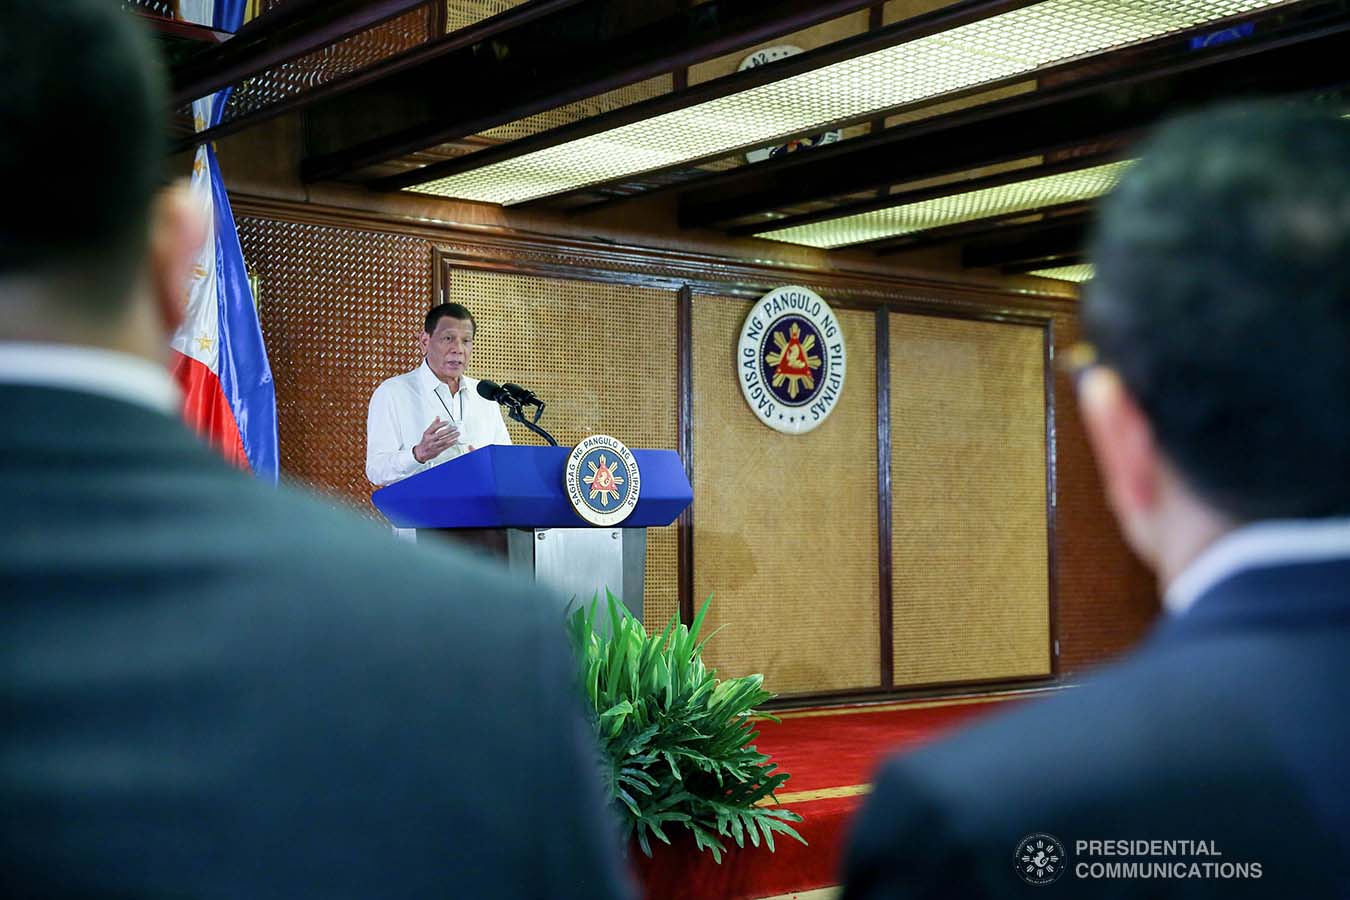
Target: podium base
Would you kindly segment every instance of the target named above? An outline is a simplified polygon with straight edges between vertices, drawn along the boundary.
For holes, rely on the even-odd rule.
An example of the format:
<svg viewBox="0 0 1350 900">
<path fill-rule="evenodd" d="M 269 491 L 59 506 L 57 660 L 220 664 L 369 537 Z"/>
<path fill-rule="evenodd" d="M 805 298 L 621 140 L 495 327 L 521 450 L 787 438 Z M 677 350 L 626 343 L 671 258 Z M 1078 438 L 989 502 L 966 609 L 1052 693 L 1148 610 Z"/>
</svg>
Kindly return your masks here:
<svg viewBox="0 0 1350 900">
<path fill-rule="evenodd" d="M 636 618 L 642 620 L 646 545 L 646 529 L 600 528 L 554 528 L 529 531 L 512 530 L 509 540 L 532 544 L 532 553 L 513 543 L 509 557 L 512 568 L 532 557 L 532 573 L 534 578 L 580 603 L 588 603 L 598 593 L 603 609 L 604 593 L 608 590 L 618 595 Z"/>
<path fill-rule="evenodd" d="M 605 590 L 615 593 L 638 620 L 642 620 L 646 549 L 646 528 L 553 528 L 527 529 L 503 528 L 499 529 L 417 529 L 417 540 L 422 541 L 431 536 L 485 552 L 505 562 L 512 571 L 541 583 L 562 594 L 565 599 L 587 604 L 598 593 L 602 610 Z M 597 614 L 597 623 L 605 621 Z"/>
</svg>

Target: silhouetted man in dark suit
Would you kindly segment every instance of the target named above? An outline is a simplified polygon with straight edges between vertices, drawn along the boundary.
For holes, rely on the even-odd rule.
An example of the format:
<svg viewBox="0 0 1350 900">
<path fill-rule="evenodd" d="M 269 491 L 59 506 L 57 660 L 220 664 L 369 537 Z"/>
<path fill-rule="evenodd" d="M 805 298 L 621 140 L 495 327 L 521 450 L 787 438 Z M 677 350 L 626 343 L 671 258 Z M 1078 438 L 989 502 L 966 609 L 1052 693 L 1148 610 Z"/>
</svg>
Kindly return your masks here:
<svg viewBox="0 0 1350 900">
<path fill-rule="evenodd" d="M 1328 113 L 1260 105 L 1199 114 L 1164 127 L 1104 206 L 1093 252 L 1097 278 L 1087 289 L 1083 318 L 1098 359 L 1080 375 L 1079 401 L 1110 500 L 1130 544 L 1156 571 L 1166 590 L 1164 619 L 1137 653 L 1065 694 L 1004 715 L 884 767 L 854 829 L 846 867 L 846 900 L 917 897 L 1343 896 L 1350 887 L 1350 761 L 1350 707 L 1350 256 L 1350 123 Z"/>
<path fill-rule="evenodd" d="M 8 197 L 0 224 L 0 509 L 0 896 L 298 900 L 302 898 L 607 898 L 625 895 L 590 738 L 573 694 L 571 665 L 556 607 L 532 588 L 458 555 L 395 543 L 380 528 L 230 469 L 180 425 L 164 360 L 202 228 L 182 191 L 157 192 L 167 100 L 152 48 L 110 0 L 0 0 L 0 170 Z"/>
</svg>

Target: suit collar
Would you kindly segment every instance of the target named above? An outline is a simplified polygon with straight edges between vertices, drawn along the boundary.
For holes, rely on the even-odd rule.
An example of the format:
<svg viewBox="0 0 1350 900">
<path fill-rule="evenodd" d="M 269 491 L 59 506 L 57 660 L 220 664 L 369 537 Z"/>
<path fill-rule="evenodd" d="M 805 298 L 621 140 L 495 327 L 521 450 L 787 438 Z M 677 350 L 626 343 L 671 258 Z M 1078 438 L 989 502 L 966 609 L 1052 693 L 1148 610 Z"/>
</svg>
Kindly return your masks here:
<svg viewBox="0 0 1350 900">
<path fill-rule="evenodd" d="M 1264 521 L 1243 527 L 1227 534 L 1204 550 L 1168 588 L 1164 597 L 1164 607 L 1173 615 L 1184 615 L 1203 596 L 1232 577 L 1248 569 L 1275 567 L 1284 565 L 1350 559 L 1350 518 L 1329 518 L 1325 519 Z"/>
<path fill-rule="evenodd" d="M 105 466 L 113 459 L 136 458 L 147 464 L 159 465 L 186 452 L 224 466 L 223 460 L 190 432 L 177 415 L 167 415 L 144 404 L 95 393 L 43 385 L 0 383 L 0 407 L 6 411 L 0 422 L 0 460 L 9 465 L 31 458 L 68 467 Z"/>
<path fill-rule="evenodd" d="M 1350 556 L 1312 561 L 1298 561 L 1246 568 L 1215 584 L 1199 596 L 1184 615 L 1167 616 L 1158 626 L 1150 642 L 1156 646 L 1213 634 L 1240 631 L 1256 633 L 1305 628 L 1350 627 Z"/>
<path fill-rule="evenodd" d="M 176 415 L 182 404 L 181 393 L 166 369 L 143 358 L 109 350 L 67 344 L 0 342 L 0 384 L 45 387 L 101 396 L 136 404 L 170 415 Z"/>
</svg>

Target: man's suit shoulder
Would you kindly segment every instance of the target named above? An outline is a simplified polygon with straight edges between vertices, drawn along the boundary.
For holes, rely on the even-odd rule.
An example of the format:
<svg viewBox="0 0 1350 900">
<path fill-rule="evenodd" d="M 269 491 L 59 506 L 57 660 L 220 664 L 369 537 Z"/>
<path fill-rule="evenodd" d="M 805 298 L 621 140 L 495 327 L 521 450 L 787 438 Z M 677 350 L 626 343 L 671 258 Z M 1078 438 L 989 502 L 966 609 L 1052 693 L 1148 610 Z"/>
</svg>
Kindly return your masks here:
<svg viewBox="0 0 1350 900">
<path fill-rule="evenodd" d="M 235 531 L 250 528 L 256 554 L 253 570 L 257 578 L 309 583 L 317 590 L 356 595 L 380 604 L 424 604 L 453 608 L 458 618 L 468 618 L 487 628 L 493 622 L 511 624 L 524 618 L 538 621 L 543 606 L 561 615 L 561 602 L 542 589 L 505 574 L 500 568 L 449 544 L 412 544 L 394 539 L 386 526 L 347 510 L 335 508 L 285 484 L 276 488 L 254 482 L 234 487 L 237 502 L 220 513 L 224 520 L 216 526 Z"/>
<path fill-rule="evenodd" d="M 1263 730 L 1260 712 L 1251 707 L 1249 688 L 1256 675 L 1233 674 L 1239 660 L 1253 651 L 1238 639 L 1180 652 L 1167 648 L 1102 670 L 1084 684 L 990 717 L 935 747 L 892 762 L 891 767 L 920 772 L 929 792 L 989 819 L 989 826 L 1021 827 L 1014 821 L 999 823 L 999 818 L 1033 809 L 1073 817 L 1083 814 L 1105 819 L 1103 811 L 1076 808 L 1088 797 L 1095 806 L 1115 797 L 1117 809 L 1130 809 L 1142 791 L 1167 790 L 1167 784 L 1210 776 L 1241 777 L 1275 754 Z"/>
<path fill-rule="evenodd" d="M 1063 840 L 1192 838 L 1216 840 L 1231 859 L 1263 860 L 1269 877 L 1295 884 L 1302 875 L 1289 868 L 1288 845 L 1330 846 L 1261 704 L 1252 702 L 1264 676 L 1255 659 L 1277 668 L 1292 649 L 1266 636 L 1236 632 L 1176 647 L 1160 646 L 1097 674 L 1090 683 L 991 717 L 934 746 L 888 762 L 879 773 L 873 796 L 856 827 L 853 872 L 858 891 L 847 896 L 966 896 L 998 896 L 1020 885 L 1012 878 L 1011 859 L 1017 840 L 1029 833 L 1048 832 Z M 924 841 L 942 871 L 961 875 L 910 893 L 866 892 L 888 878 L 917 885 L 929 876 L 896 860 L 896 848 Z M 1115 888 L 1097 883 L 1089 894 L 1107 897 Z M 1201 897 L 1213 886 L 1189 889 Z M 1174 889 L 1156 887 L 1158 897 Z"/>
</svg>

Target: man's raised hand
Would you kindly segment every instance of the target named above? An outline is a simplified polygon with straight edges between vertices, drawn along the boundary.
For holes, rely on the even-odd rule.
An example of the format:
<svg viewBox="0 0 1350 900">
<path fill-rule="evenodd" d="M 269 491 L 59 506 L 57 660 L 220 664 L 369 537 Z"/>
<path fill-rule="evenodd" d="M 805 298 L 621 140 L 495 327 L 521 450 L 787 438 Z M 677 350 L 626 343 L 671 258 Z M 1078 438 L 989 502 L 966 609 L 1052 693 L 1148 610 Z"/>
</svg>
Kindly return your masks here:
<svg viewBox="0 0 1350 900">
<path fill-rule="evenodd" d="M 460 436 L 459 430 L 450 422 L 444 421 L 438 416 L 425 430 L 419 443 L 415 445 L 412 451 L 414 458 L 417 462 L 422 463 L 434 458 L 457 442 Z"/>
</svg>

